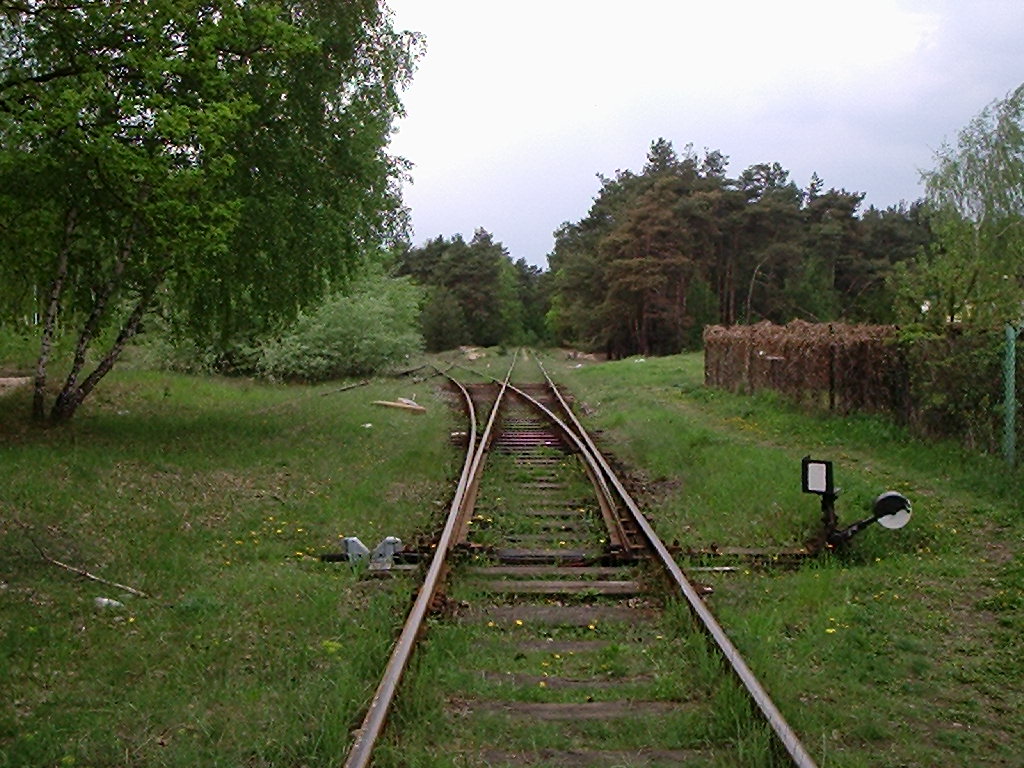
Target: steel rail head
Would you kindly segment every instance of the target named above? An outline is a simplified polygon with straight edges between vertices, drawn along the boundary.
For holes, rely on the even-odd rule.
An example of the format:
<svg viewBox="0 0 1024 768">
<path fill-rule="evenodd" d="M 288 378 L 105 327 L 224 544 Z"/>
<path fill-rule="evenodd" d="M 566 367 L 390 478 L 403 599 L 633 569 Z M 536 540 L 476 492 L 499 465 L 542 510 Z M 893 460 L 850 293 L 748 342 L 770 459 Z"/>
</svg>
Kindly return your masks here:
<svg viewBox="0 0 1024 768">
<path fill-rule="evenodd" d="M 399 683 L 408 663 L 428 610 L 437 592 L 448 555 L 452 547 L 460 521 L 465 517 L 466 504 L 474 478 L 480 471 L 484 450 L 512 372 L 511 366 L 494 404 L 484 433 L 479 439 L 475 439 L 477 423 L 475 407 L 467 388 L 444 372 L 440 372 L 459 387 L 465 399 L 471 424 L 462 473 L 442 531 L 423 582 L 392 651 L 383 675 L 372 699 L 344 764 L 344 768 L 368 768 L 373 750 L 382 731 Z"/>
<path fill-rule="evenodd" d="M 536 362 L 567 416 L 588 446 L 591 453 L 628 509 L 650 545 L 686 599 L 691 609 L 726 659 L 797 768 L 817 768 L 816 764 L 743 658 L 685 574 L 595 445 L 538 359 Z"/>
<path fill-rule="evenodd" d="M 458 382 L 449 377 L 461 391 L 465 400 L 470 422 L 465 459 L 457 488 L 447 516 L 445 526 L 431 560 L 428 571 L 393 649 L 383 675 L 369 706 L 344 764 L 345 768 L 366 768 L 370 763 L 372 752 L 383 728 L 390 706 L 429 607 L 436 593 L 456 519 L 462 506 L 475 456 L 478 452 L 479 442 L 476 438 L 477 425 L 476 410 L 468 390 Z"/>
</svg>

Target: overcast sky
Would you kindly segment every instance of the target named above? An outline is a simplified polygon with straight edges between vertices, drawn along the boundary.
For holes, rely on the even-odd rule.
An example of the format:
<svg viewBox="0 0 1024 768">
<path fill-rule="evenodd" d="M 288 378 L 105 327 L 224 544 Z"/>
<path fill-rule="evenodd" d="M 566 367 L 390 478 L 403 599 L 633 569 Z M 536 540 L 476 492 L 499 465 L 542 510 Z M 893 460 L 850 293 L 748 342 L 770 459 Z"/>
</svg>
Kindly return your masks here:
<svg viewBox="0 0 1024 768">
<path fill-rule="evenodd" d="M 618 169 L 640 170 L 651 141 L 664 136 L 680 151 L 690 142 L 698 153 L 715 148 L 729 157 L 732 177 L 757 162 L 779 162 L 802 188 L 816 171 L 826 186 L 867 193 L 866 203 L 882 207 L 920 197 L 919 172 L 932 166 L 932 153 L 989 103 L 1024 82 L 1024 0 L 706 0 L 702 2 L 659 0 L 387 0 L 397 28 L 424 33 L 427 48 L 404 100 L 407 112 L 392 143 L 392 151 L 412 162 L 412 183 L 405 186 L 405 203 L 412 211 L 414 242 L 486 228 L 516 257 L 544 267 L 559 224 L 584 218 L 600 185 L 597 174 L 612 175 Z"/>
</svg>

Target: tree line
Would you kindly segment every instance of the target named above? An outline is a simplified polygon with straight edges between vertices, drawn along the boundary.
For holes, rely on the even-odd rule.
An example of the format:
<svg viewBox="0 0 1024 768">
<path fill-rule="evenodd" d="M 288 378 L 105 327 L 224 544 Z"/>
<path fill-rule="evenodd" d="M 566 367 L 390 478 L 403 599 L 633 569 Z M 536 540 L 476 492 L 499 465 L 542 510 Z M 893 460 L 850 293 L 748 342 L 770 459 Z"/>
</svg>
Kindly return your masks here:
<svg viewBox="0 0 1024 768">
<path fill-rule="evenodd" d="M 494 278 L 484 278 L 468 252 L 493 246 L 496 265 L 502 251 L 482 229 L 470 244 L 441 238 L 407 252 L 403 272 L 434 288 L 422 325 L 434 350 L 471 337 L 477 343 L 511 342 L 526 336 L 621 357 L 634 354 L 668 354 L 699 347 L 703 326 L 806 320 L 814 322 L 901 323 L 934 331 L 963 326 L 1020 323 L 1024 316 L 1024 92 L 1024 85 L 984 108 L 957 136 L 935 153 L 936 167 L 924 173 L 925 197 L 885 208 L 861 208 L 866 194 L 827 186 L 815 173 L 802 189 L 778 162 L 758 163 L 730 177 L 727 156 L 714 149 L 698 154 L 688 145 L 681 154 L 664 138 L 652 141 L 643 169 L 601 177 L 601 186 L 586 217 L 558 227 L 547 273 L 522 274 L 519 293 Z"/>
<path fill-rule="evenodd" d="M 894 264 L 913 258 L 931 239 L 928 214 L 921 203 L 858 212 L 865 195 L 825 186 L 816 174 L 805 189 L 800 189 L 778 162 L 753 165 L 734 178 L 727 175 L 727 158 L 717 150 L 697 155 L 689 146 L 679 155 L 668 140 L 653 141 L 641 172 L 623 171 L 604 179 L 588 215 L 578 222 L 565 224 L 555 233 L 555 247 L 549 259 L 552 276 L 550 323 L 557 340 L 603 350 L 614 357 L 636 354 L 665 354 L 699 346 L 703 325 L 797 319 L 885 322 L 894 318 L 892 297 L 886 279 Z"/>
<path fill-rule="evenodd" d="M 1024 86 L 987 107 L 937 154 L 922 201 L 862 211 L 864 194 L 826 186 L 816 175 L 801 189 L 778 162 L 756 164 L 733 176 L 721 151 L 678 151 L 665 138 L 652 142 L 643 169 L 605 176 L 587 216 L 558 228 L 547 272 L 514 257 L 488 231 L 437 237 L 417 247 L 405 241 L 407 214 L 400 201 L 405 163 L 387 153 L 393 122 L 402 112 L 400 94 L 422 49 L 418 35 L 396 31 L 381 0 L 323 3 L 306 0 L 163 0 L 159 3 L 0 1 L 0 331 L 37 336 L 33 414 L 66 421 L 138 336 L 160 342 L 209 370 L 314 378 L 373 372 L 420 349 L 439 350 L 465 344 L 562 344 L 619 355 L 672 353 L 699 346 L 703 325 L 788 320 L 949 323 L 1021 322 L 1024 272 Z M 61 380 L 51 373 L 51 357 L 60 357 Z"/>
</svg>

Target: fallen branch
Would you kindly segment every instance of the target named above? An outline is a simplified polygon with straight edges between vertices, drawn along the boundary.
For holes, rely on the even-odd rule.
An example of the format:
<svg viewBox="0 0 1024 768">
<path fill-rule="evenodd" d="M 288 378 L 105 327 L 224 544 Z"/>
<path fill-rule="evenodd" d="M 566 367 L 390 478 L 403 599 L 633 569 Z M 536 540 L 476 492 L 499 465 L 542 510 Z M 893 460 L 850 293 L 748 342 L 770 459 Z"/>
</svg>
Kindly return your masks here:
<svg viewBox="0 0 1024 768">
<path fill-rule="evenodd" d="M 15 522 L 22 528 L 27 537 L 42 559 L 49 563 L 91 580 L 116 588 L 133 595 L 146 598 L 150 596 L 146 593 L 133 587 L 108 580 L 76 567 L 64 563 L 49 556 L 38 543 L 32 535 L 30 526 L 20 519 L 15 518 Z"/>
<path fill-rule="evenodd" d="M 394 408 L 401 409 L 417 413 L 425 413 L 427 409 L 412 401 L 405 398 L 402 398 L 398 401 L 383 401 L 381 400 L 375 401 L 371 404 Z"/>
<path fill-rule="evenodd" d="M 351 390 L 360 387 L 368 385 L 370 382 L 369 378 L 361 381 L 343 386 L 339 388 L 320 393 L 321 396 L 325 396 Z"/>
<path fill-rule="evenodd" d="M 44 560 L 54 565 L 67 570 L 80 576 L 118 589 L 136 596 L 147 598 L 150 596 L 147 593 L 129 586 L 108 580 L 90 573 L 82 569 L 66 564 L 47 555 L 40 549 L 40 553 Z"/>
</svg>

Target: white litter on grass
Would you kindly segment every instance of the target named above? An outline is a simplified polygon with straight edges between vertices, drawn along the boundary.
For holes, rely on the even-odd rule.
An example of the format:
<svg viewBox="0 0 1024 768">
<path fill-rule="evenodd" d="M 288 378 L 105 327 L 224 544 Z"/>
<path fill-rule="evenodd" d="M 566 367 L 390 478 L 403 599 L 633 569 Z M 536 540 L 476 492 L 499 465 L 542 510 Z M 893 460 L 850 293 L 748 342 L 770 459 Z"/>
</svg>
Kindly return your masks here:
<svg viewBox="0 0 1024 768">
<path fill-rule="evenodd" d="M 96 597 L 93 602 L 98 609 L 104 609 L 123 608 L 124 604 L 116 600 L 104 597 Z"/>
<path fill-rule="evenodd" d="M 365 423 L 360 426 L 365 429 L 369 429 L 373 427 L 373 423 Z"/>
</svg>

